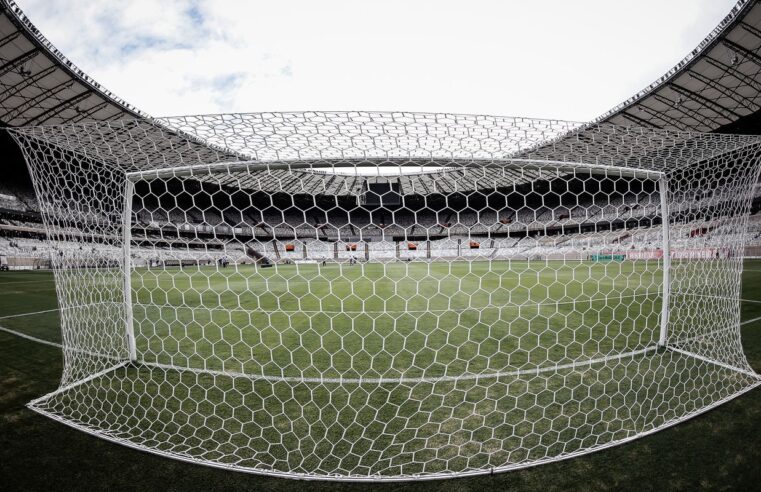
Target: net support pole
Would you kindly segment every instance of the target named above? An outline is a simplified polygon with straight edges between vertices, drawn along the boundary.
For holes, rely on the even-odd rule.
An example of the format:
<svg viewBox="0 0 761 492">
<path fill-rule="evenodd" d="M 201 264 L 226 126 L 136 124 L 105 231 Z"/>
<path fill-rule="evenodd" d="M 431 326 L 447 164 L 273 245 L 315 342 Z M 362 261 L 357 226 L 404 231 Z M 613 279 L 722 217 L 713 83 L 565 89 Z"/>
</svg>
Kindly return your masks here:
<svg viewBox="0 0 761 492">
<path fill-rule="evenodd" d="M 131 295 L 131 262 L 130 255 L 132 200 L 135 183 L 127 178 L 125 188 L 125 199 L 124 212 L 122 220 L 123 238 L 122 252 L 123 250 L 124 294 L 125 329 L 130 361 L 136 361 L 136 344 L 134 332 L 133 315 L 133 309 Z"/>
<path fill-rule="evenodd" d="M 659 180 L 661 223 L 662 229 L 662 245 L 663 255 L 662 259 L 663 273 L 662 302 L 662 308 L 659 340 L 658 345 L 662 347 L 667 344 L 670 301 L 670 275 L 671 259 L 669 226 L 670 228 L 668 198 L 669 191 L 668 186 L 668 179 L 666 175 L 662 175 Z"/>
</svg>

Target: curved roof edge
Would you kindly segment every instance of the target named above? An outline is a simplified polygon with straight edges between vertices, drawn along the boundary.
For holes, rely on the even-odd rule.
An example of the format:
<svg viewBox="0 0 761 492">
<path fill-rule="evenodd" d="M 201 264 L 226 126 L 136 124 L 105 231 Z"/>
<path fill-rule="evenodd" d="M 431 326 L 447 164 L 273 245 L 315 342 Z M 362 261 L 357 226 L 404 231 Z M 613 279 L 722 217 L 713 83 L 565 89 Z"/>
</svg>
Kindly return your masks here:
<svg viewBox="0 0 761 492">
<path fill-rule="evenodd" d="M 36 44 L 53 59 L 59 63 L 61 69 L 65 71 L 83 85 L 87 86 L 126 112 L 138 118 L 147 118 L 151 116 L 136 108 L 101 85 L 79 68 L 49 41 L 24 13 L 14 0 L 0 0 L 0 10 L 4 10 L 10 14 L 8 18 L 18 28 L 26 33 L 28 39 Z"/>
<path fill-rule="evenodd" d="M 659 90 L 665 87 L 693 65 L 701 60 L 701 55 L 705 54 L 724 39 L 737 24 L 741 22 L 750 11 L 757 4 L 757 0 L 739 0 L 731 10 L 713 30 L 684 58 L 662 76 L 635 94 L 592 121 L 594 123 L 604 122 L 628 110 L 647 97 L 653 95 Z"/>
</svg>

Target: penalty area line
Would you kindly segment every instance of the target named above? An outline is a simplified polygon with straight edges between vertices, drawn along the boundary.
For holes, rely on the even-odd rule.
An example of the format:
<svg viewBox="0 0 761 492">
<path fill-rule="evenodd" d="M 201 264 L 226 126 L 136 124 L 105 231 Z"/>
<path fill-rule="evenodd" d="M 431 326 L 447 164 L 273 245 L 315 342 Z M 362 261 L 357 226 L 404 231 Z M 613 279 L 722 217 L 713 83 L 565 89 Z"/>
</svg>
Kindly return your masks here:
<svg viewBox="0 0 761 492">
<path fill-rule="evenodd" d="M 40 311 L 24 313 L 9 315 L 4 316 L 0 316 L 0 320 L 19 317 L 29 316 L 59 311 L 59 308 L 55 308 L 51 309 L 45 310 Z"/>
<path fill-rule="evenodd" d="M 31 341 L 50 346 L 63 349 L 63 347 L 60 343 L 53 342 L 36 337 L 14 330 L 0 326 L 0 332 L 11 334 Z"/>
<path fill-rule="evenodd" d="M 740 324 L 740 326 L 741 326 L 755 322 L 761 320 L 761 316 L 747 320 L 742 321 Z"/>
<path fill-rule="evenodd" d="M 53 342 L 25 334 L 21 332 L 0 326 L 0 332 L 8 333 L 28 340 L 59 348 L 64 348 L 60 343 Z M 59 307 L 51 309 L 38 311 L 4 316 L 0 316 L 0 320 L 42 314 L 59 311 Z M 750 319 L 741 321 L 738 326 L 742 326 L 756 322 L 761 320 L 761 316 Z M 761 303 L 761 301 L 745 299 L 739 299 L 740 302 Z"/>
</svg>

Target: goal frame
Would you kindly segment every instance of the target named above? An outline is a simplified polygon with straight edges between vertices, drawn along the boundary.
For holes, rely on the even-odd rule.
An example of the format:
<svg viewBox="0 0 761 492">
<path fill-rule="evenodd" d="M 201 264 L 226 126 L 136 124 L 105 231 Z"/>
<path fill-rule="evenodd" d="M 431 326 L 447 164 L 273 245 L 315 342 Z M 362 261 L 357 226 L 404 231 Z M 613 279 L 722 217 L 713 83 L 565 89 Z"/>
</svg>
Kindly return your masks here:
<svg viewBox="0 0 761 492">
<path fill-rule="evenodd" d="M 534 159 L 508 159 L 501 161 L 490 159 L 458 159 L 450 161 L 406 158 L 397 160 L 385 160 L 380 164 L 372 160 L 352 161 L 354 167 L 369 164 L 391 168 L 434 166 L 444 168 L 451 164 L 460 167 L 473 167 L 480 168 L 490 166 L 538 171 L 547 170 L 558 173 L 567 172 L 589 171 L 591 176 L 604 177 L 627 177 L 648 180 L 658 184 L 662 228 L 661 242 L 663 279 L 659 338 L 655 346 L 609 357 L 614 360 L 667 347 L 670 294 L 670 254 L 668 176 L 666 172 L 651 170 L 580 162 Z M 253 160 L 222 162 L 181 166 L 145 171 L 125 172 L 125 209 L 123 225 L 124 234 L 123 253 L 125 276 L 124 308 L 127 313 L 125 331 L 131 361 L 138 361 L 134 332 L 130 258 L 131 240 L 132 199 L 136 183 L 141 181 L 235 172 L 240 171 L 333 169 L 335 161 L 307 162 L 300 160 L 289 160 L 265 162 Z M 609 359 L 605 357 L 581 363 L 581 367 Z M 563 366 L 555 366 L 539 370 L 556 370 Z M 351 168 L 350 161 L 342 161 L 341 165 Z M 493 377 L 503 376 L 507 374 L 498 374 Z M 523 371 L 514 371 L 517 375 Z M 571 367 L 578 367 L 575 362 Z"/>
</svg>

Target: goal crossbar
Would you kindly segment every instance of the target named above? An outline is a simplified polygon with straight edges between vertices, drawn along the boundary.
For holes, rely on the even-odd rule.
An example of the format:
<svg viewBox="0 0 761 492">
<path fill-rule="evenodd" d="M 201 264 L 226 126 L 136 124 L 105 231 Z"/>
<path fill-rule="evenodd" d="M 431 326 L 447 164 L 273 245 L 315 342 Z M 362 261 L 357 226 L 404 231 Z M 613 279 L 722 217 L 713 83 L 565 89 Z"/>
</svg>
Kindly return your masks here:
<svg viewBox="0 0 761 492">
<path fill-rule="evenodd" d="M 501 160 L 457 158 L 449 160 L 443 159 L 425 159 L 410 157 L 398 157 L 390 156 L 384 159 L 344 159 L 310 160 L 306 162 L 297 159 L 273 161 L 247 160 L 241 161 L 227 161 L 208 164 L 197 164 L 148 170 L 132 171 L 124 173 L 128 180 L 134 182 L 175 177 L 187 177 L 195 174 L 220 173 L 242 171 L 246 172 L 274 170 L 289 170 L 330 169 L 343 166 L 371 166 L 379 169 L 388 168 L 417 168 L 430 165 L 445 169 L 452 165 L 462 168 L 480 169 L 486 167 L 533 170 L 546 170 L 560 172 L 575 172 L 587 170 L 593 173 L 615 176 L 657 180 L 666 174 L 664 171 L 651 170 L 628 167 L 579 162 L 557 161 L 542 159 L 522 159 L 518 158 Z"/>
</svg>

